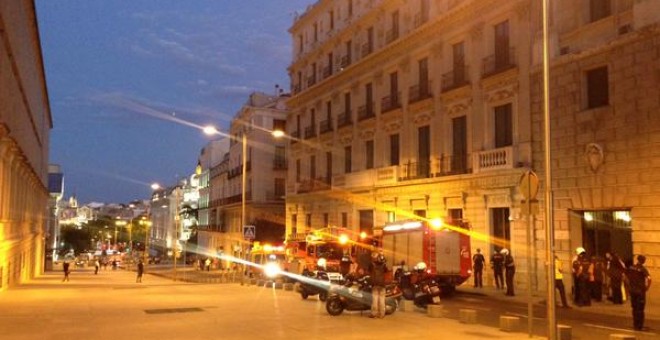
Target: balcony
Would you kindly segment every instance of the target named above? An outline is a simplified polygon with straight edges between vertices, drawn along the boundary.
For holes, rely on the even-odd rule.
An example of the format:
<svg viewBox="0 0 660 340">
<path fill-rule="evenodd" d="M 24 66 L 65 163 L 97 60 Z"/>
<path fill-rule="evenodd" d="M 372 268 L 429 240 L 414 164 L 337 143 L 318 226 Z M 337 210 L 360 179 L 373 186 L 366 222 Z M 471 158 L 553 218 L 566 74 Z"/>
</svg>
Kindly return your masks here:
<svg viewBox="0 0 660 340">
<path fill-rule="evenodd" d="M 319 126 L 320 134 L 328 133 L 333 131 L 333 127 L 332 120 L 328 119 L 320 122 L 320 128 Z"/>
<path fill-rule="evenodd" d="M 421 83 L 417 85 L 411 86 L 409 89 L 409 103 L 414 103 L 432 97 L 431 88 L 431 81 L 427 81 Z"/>
<path fill-rule="evenodd" d="M 359 107 L 358 110 L 358 121 L 361 121 L 369 119 L 375 117 L 375 113 L 373 109 L 374 105 L 373 106 L 373 102 L 371 102 Z"/>
<path fill-rule="evenodd" d="M 483 59 L 483 71 L 482 73 L 484 78 L 489 76 L 503 72 L 512 68 L 516 67 L 515 54 L 515 49 L 511 47 L 507 49 L 497 50 L 500 51 Z"/>
<path fill-rule="evenodd" d="M 307 86 L 310 87 L 314 85 L 315 85 L 316 81 L 316 76 L 314 75 L 315 76 L 311 76 L 307 78 Z"/>
<path fill-rule="evenodd" d="M 442 91 L 445 92 L 469 84 L 468 73 L 468 66 L 459 66 L 453 70 L 442 75 Z"/>
<path fill-rule="evenodd" d="M 417 13 L 414 18 L 414 27 L 417 28 L 428 22 L 429 18 L 429 14 L 428 11 L 422 11 L 424 12 Z"/>
<path fill-rule="evenodd" d="M 491 150 L 483 151 L 474 154 L 473 159 L 474 172 L 477 173 L 503 169 L 512 169 L 515 167 L 514 150 L 513 146 L 509 146 Z"/>
<path fill-rule="evenodd" d="M 281 157 L 277 157 L 273 159 L 273 170 L 286 170 L 287 168 L 287 162 L 285 158 Z"/>
<path fill-rule="evenodd" d="M 391 94 L 382 98 L 381 103 L 381 112 L 383 113 L 387 112 L 392 111 L 401 107 L 400 99 L 400 92 L 396 92 L 398 93 Z"/>
<path fill-rule="evenodd" d="M 400 181 L 419 179 L 428 178 L 432 177 L 431 164 L 431 159 L 418 162 L 409 162 L 400 166 L 399 177 Z"/>
<path fill-rule="evenodd" d="M 298 194 L 308 193 L 313 192 L 326 190 L 330 190 L 330 184 L 326 183 L 325 179 L 306 179 L 308 180 L 303 180 L 299 183 L 297 191 Z"/>
<path fill-rule="evenodd" d="M 397 28 L 392 28 L 386 32 L 386 44 L 388 44 L 398 39 L 399 37 L 399 29 Z"/>
<path fill-rule="evenodd" d="M 352 62 L 350 56 L 348 55 L 341 57 L 340 66 L 341 68 L 345 68 L 349 66 L 351 63 Z"/>
<path fill-rule="evenodd" d="M 332 66 L 327 66 L 323 68 L 323 78 L 326 79 L 332 76 Z"/>
<path fill-rule="evenodd" d="M 468 174 L 472 171 L 468 166 L 468 155 L 443 155 L 440 157 L 433 157 L 426 161 L 418 162 L 409 162 L 399 166 L 398 179 L 402 181 L 421 179 L 435 177 L 439 177 L 464 174 Z"/>
<path fill-rule="evenodd" d="M 239 165 L 229 170 L 228 173 L 227 178 L 230 179 L 237 177 L 242 175 L 242 164 Z M 246 171 L 251 171 L 251 161 L 247 161 L 246 166 Z"/>
<path fill-rule="evenodd" d="M 293 131 L 289 134 L 291 138 L 291 144 L 295 144 L 300 138 L 300 131 L 296 130 L 297 131 Z"/>
<path fill-rule="evenodd" d="M 337 122 L 337 127 L 340 128 L 352 125 L 352 111 L 348 111 L 343 113 L 339 114 Z"/>
<path fill-rule="evenodd" d="M 317 136 L 315 126 L 308 126 L 310 127 L 306 127 L 304 131 L 304 137 L 305 139 L 309 139 Z"/>
<path fill-rule="evenodd" d="M 373 52 L 373 44 L 368 43 L 364 43 L 366 44 L 363 44 L 361 50 L 361 54 L 363 58 L 367 56 Z"/>
</svg>

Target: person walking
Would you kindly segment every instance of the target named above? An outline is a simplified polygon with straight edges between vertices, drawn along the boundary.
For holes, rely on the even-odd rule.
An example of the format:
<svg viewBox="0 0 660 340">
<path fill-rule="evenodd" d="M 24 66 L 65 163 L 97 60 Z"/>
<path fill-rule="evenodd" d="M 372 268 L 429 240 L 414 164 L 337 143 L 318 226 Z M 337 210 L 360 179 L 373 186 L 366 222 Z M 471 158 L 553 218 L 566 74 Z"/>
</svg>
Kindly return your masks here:
<svg viewBox="0 0 660 340">
<path fill-rule="evenodd" d="M 70 268 L 70 264 L 68 261 L 64 261 L 63 264 L 63 269 L 64 277 L 62 281 L 62 282 L 69 281 Z"/>
<path fill-rule="evenodd" d="M 385 274 L 387 270 L 385 256 L 379 252 L 374 252 L 372 255 L 372 260 L 369 266 L 369 271 L 372 287 L 372 295 L 371 318 L 385 318 Z"/>
<path fill-rule="evenodd" d="M 571 308 L 567 303 L 567 302 L 563 280 L 563 274 L 562 263 L 556 255 L 554 256 L 555 274 L 555 287 L 559 292 L 563 308 Z"/>
<path fill-rule="evenodd" d="M 636 264 L 628 268 L 625 277 L 627 281 L 632 310 L 633 322 L 633 326 L 635 330 L 643 330 L 644 326 L 646 298 L 646 293 L 651 285 L 651 277 L 646 267 L 644 265 L 647 258 L 643 255 L 638 255 Z"/>
<path fill-rule="evenodd" d="M 622 260 L 615 254 L 609 251 L 606 255 L 606 266 L 605 270 L 609 279 L 609 290 L 610 298 L 613 304 L 623 304 L 622 282 L 625 270 L 625 266 Z"/>
<path fill-rule="evenodd" d="M 510 296 L 514 296 L 514 285 L 515 265 L 513 257 L 510 254 L 508 249 L 504 248 L 500 252 L 504 257 L 504 261 L 505 275 L 507 291 L 506 291 L 505 295 Z"/>
<path fill-rule="evenodd" d="M 589 283 L 593 273 L 593 266 L 586 254 L 586 250 L 579 246 L 576 250 L 577 257 L 573 262 L 573 270 L 575 282 L 575 304 L 580 307 L 591 305 L 591 296 L 589 288 Z"/>
<path fill-rule="evenodd" d="M 99 259 L 96 259 L 94 265 L 95 269 L 94 274 L 97 275 L 100 268 L 100 264 L 98 260 Z"/>
<path fill-rule="evenodd" d="M 497 248 L 494 253 L 491 257 L 491 266 L 493 270 L 496 289 L 504 289 L 504 278 L 503 274 L 504 268 L 504 257 Z"/>
<path fill-rule="evenodd" d="M 485 261 L 483 254 L 481 254 L 481 249 L 477 247 L 476 251 L 476 255 L 475 253 L 472 258 L 473 262 L 474 288 L 483 288 L 483 269 Z"/>
<path fill-rule="evenodd" d="M 140 283 L 142 282 L 142 278 L 144 271 L 144 264 L 142 260 L 139 260 L 137 267 L 137 272 L 136 283 Z"/>
</svg>

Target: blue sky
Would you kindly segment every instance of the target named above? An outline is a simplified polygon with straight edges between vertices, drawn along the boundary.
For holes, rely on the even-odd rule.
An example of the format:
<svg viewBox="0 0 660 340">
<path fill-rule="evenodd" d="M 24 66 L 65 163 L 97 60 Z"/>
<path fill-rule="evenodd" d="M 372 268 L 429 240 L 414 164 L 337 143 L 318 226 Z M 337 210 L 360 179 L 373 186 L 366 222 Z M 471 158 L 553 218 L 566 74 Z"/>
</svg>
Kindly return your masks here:
<svg viewBox="0 0 660 340">
<path fill-rule="evenodd" d="M 293 22 L 294 12 L 302 12 L 313 0 L 165 0 L 125 1 L 93 0 L 37 0 L 37 13 L 54 126 L 51 132 L 50 162 L 61 165 L 65 176 L 65 196 L 76 195 L 81 202 L 126 202 L 149 197 L 151 182 L 172 185 L 178 176 L 186 176 L 193 171 L 201 148 L 208 142 L 208 138 L 194 128 L 173 122 L 172 117 L 201 125 L 212 124 L 225 127 L 253 90 L 274 93 L 276 83 L 288 91 L 289 82 L 286 70 L 291 58 L 291 40 L 287 31 Z"/>
</svg>

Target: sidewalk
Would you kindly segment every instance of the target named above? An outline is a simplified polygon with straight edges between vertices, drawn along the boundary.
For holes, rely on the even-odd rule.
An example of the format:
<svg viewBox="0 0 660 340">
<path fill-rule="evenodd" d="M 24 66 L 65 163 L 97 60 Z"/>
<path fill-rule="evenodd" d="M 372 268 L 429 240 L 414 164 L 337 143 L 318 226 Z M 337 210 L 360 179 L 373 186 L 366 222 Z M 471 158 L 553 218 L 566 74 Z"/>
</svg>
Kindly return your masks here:
<svg viewBox="0 0 660 340">
<path fill-rule="evenodd" d="M 518 291 L 514 297 L 504 295 L 505 290 L 498 290 L 494 287 L 474 288 L 470 281 L 456 288 L 458 292 L 477 295 L 487 296 L 490 298 L 510 302 L 512 301 L 516 303 L 524 304 L 528 304 L 527 291 Z M 577 307 L 572 304 L 572 298 L 569 292 L 567 292 L 567 298 L 569 305 L 574 308 L 579 308 L 580 312 L 586 313 L 611 315 L 615 316 L 624 315 L 630 315 L 631 311 L 630 301 L 627 301 L 620 305 L 615 305 L 604 298 L 602 302 L 598 302 L 592 301 L 591 307 Z M 647 301 L 645 312 L 646 319 L 656 320 L 660 320 L 660 301 Z M 532 301 L 534 305 L 545 306 L 546 296 L 538 294 L 543 292 L 533 292 Z M 558 307 L 561 303 L 558 291 L 555 297 L 558 302 Z"/>
</svg>

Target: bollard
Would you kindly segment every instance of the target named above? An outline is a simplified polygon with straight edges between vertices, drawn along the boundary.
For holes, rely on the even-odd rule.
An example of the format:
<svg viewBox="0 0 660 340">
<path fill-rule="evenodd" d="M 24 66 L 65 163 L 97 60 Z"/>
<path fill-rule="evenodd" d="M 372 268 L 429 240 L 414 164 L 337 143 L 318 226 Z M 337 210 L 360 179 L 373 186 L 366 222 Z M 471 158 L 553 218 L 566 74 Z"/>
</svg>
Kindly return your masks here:
<svg viewBox="0 0 660 340">
<path fill-rule="evenodd" d="M 572 338 L 572 327 L 568 325 L 564 325 L 561 324 L 557 325 L 557 331 L 558 339 L 561 340 L 571 340 Z"/>
<path fill-rule="evenodd" d="M 513 332 L 518 330 L 519 328 L 519 323 L 520 319 L 519 317 L 509 316 L 500 316 L 500 330 L 507 332 Z"/>
<path fill-rule="evenodd" d="M 283 289 L 283 283 L 281 282 L 275 282 L 274 284 L 274 288 L 277 289 Z"/>
<path fill-rule="evenodd" d="M 284 290 L 287 291 L 293 291 L 294 285 L 295 284 L 289 283 L 285 283 L 283 286 Z"/>
<path fill-rule="evenodd" d="M 253 285 L 257 285 L 257 280 L 255 279 L 250 279 L 251 284 Z"/>
<path fill-rule="evenodd" d="M 407 312 L 411 312 L 416 310 L 414 309 L 418 308 L 415 306 L 413 301 L 407 300 L 404 299 L 399 302 L 399 310 Z"/>
<path fill-rule="evenodd" d="M 274 283 L 272 282 L 274 281 L 268 281 L 265 283 L 265 287 L 268 288 L 273 288 Z"/>
<path fill-rule="evenodd" d="M 477 311 L 473 309 L 460 309 L 459 312 L 459 319 L 461 323 L 470 324 L 476 324 L 477 322 Z"/>
<path fill-rule="evenodd" d="M 429 304 L 427 307 L 427 314 L 429 317 L 436 318 L 440 318 L 444 316 L 444 307 L 441 305 L 433 304 Z"/>
<path fill-rule="evenodd" d="M 610 334 L 609 340 L 636 340 L 636 336 L 632 334 L 619 334 L 613 333 L 615 334 Z"/>
</svg>

